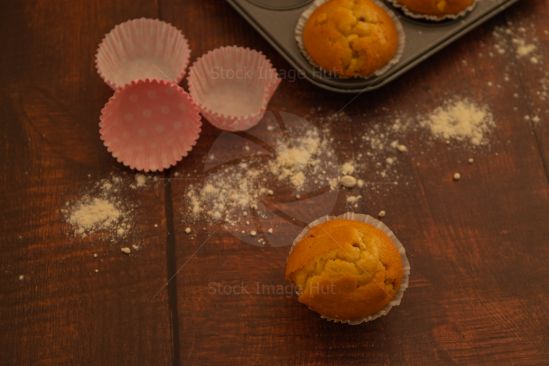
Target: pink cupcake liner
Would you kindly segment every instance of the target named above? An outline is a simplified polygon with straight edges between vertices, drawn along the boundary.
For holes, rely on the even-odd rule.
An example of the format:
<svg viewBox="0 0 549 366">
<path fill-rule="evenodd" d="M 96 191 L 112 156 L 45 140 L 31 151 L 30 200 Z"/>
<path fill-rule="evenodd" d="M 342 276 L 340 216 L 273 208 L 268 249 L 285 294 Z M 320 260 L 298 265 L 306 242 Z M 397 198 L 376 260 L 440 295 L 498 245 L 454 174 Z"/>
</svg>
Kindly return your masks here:
<svg viewBox="0 0 549 366">
<path fill-rule="evenodd" d="M 116 89 L 135 80 L 148 79 L 158 79 L 178 83 L 183 79 L 189 62 L 191 51 L 187 40 L 179 30 L 170 24 L 159 20 L 141 18 L 127 21 L 118 25 L 107 34 L 99 45 L 95 58 L 96 68 L 100 76 L 111 88 Z"/>
<path fill-rule="evenodd" d="M 262 118 L 269 102 L 281 81 L 271 63 L 262 53 L 251 49 L 234 46 L 227 46 L 210 51 L 194 62 L 190 69 L 188 79 L 189 90 L 193 99 L 200 109 L 203 116 L 213 125 L 221 129 L 231 131 L 239 131 L 249 129 L 258 123 Z"/>
<path fill-rule="evenodd" d="M 201 129 L 200 117 L 198 108 L 187 93 L 175 84 L 164 81 L 147 79 L 132 82 L 121 88 L 117 89 L 102 110 L 100 120 L 100 136 L 108 151 L 121 163 L 131 168 L 147 172 L 152 171 L 160 171 L 174 165 L 190 152 L 198 139 Z"/>
</svg>

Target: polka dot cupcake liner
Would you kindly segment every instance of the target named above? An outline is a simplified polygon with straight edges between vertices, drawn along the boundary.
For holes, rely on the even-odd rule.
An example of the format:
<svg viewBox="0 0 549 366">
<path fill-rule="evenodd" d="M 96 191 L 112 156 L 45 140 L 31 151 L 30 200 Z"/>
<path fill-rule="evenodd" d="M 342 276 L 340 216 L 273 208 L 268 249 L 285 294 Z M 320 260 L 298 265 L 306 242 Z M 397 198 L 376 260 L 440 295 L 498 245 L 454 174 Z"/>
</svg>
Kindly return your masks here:
<svg viewBox="0 0 549 366">
<path fill-rule="evenodd" d="M 393 299 L 380 311 L 363 319 L 353 321 L 349 320 L 334 319 L 323 315 L 320 315 L 323 319 L 337 323 L 342 323 L 352 325 L 356 325 L 372 321 L 388 314 L 393 307 L 400 305 L 405 291 L 408 287 L 411 267 L 404 247 L 394 233 L 382 222 L 368 215 L 350 212 L 337 216 L 324 216 L 312 222 L 304 228 L 302 232 L 295 239 L 290 249 L 290 254 L 296 244 L 300 242 L 309 232 L 312 228 L 328 221 L 336 219 L 342 219 L 362 222 L 370 225 L 380 230 L 388 236 L 397 248 L 400 254 L 403 266 L 403 278 L 398 291 Z"/>
<path fill-rule="evenodd" d="M 201 122 L 198 108 L 187 93 L 175 84 L 166 81 L 146 79 L 132 82 L 121 88 L 117 89 L 102 110 L 100 120 L 100 136 L 108 150 L 119 162 L 133 169 L 147 172 L 164 170 L 174 165 L 190 152 L 198 139 L 201 129 Z"/>
<path fill-rule="evenodd" d="M 456 14 L 449 14 L 442 16 L 438 16 L 422 14 L 416 13 L 410 10 L 398 0 L 386 0 L 395 7 L 401 9 L 404 14 L 409 17 L 415 19 L 432 21 L 435 22 L 447 20 L 454 20 L 462 17 L 466 15 L 472 11 L 476 7 L 477 0 L 476 0 L 467 8 L 460 12 Z"/>
<path fill-rule="evenodd" d="M 239 131 L 249 129 L 258 123 L 262 118 L 269 102 L 281 81 L 271 63 L 262 53 L 251 49 L 234 46 L 229 46 L 212 50 L 201 57 L 190 67 L 188 79 L 189 91 L 193 99 L 200 109 L 203 116 L 213 125 L 221 129 L 231 131 Z"/>
<path fill-rule="evenodd" d="M 314 66 L 323 73 L 331 77 L 338 78 L 337 74 L 331 71 L 324 69 L 317 64 L 309 54 L 305 48 L 303 38 L 303 32 L 306 24 L 309 18 L 317 8 L 329 0 L 316 0 L 303 12 L 298 20 L 294 33 L 294 37 L 300 51 L 310 64 Z M 383 9 L 392 19 L 397 29 L 398 35 L 398 47 L 394 57 L 383 67 L 377 70 L 370 75 L 365 77 L 359 76 L 354 76 L 354 78 L 366 79 L 382 75 L 399 62 L 403 54 L 406 40 L 405 32 L 401 23 L 397 16 L 380 1 L 376 0 L 371 0 L 377 5 Z"/>
<path fill-rule="evenodd" d="M 104 81 L 114 89 L 118 88 L 135 80 L 150 79 L 166 80 L 171 82 L 178 83 L 183 79 L 189 62 L 191 51 L 187 40 L 179 30 L 173 26 L 160 20 L 142 18 L 127 21 L 118 25 L 105 36 L 98 48 L 95 60 L 97 71 Z"/>
</svg>

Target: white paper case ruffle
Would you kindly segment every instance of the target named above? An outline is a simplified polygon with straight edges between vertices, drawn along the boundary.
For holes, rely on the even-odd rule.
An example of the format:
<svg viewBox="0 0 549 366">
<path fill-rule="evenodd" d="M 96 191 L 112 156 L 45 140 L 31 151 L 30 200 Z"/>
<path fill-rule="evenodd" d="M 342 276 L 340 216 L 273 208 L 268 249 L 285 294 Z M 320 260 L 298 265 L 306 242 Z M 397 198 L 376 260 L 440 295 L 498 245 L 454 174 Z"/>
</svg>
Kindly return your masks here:
<svg viewBox="0 0 549 366">
<path fill-rule="evenodd" d="M 337 77 L 336 73 L 324 69 L 315 62 L 305 49 L 303 41 L 303 32 L 306 22 L 314 11 L 321 5 L 330 0 L 315 0 L 301 15 L 296 25 L 294 36 L 299 49 L 305 58 L 318 69 L 333 77 Z M 376 76 L 382 75 L 399 62 L 403 53 L 405 45 L 405 33 L 401 23 L 397 16 L 394 13 L 378 0 L 371 0 L 386 11 L 395 23 L 399 37 L 399 41 L 397 51 L 394 57 L 383 67 L 368 76 L 364 77 L 357 76 L 354 78 L 363 78 L 367 79 Z"/>
<path fill-rule="evenodd" d="M 324 216 L 308 224 L 296 238 L 293 243 L 290 249 L 290 255 L 295 245 L 303 239 L 313 227 L 334 219 L 342 219 L 363 222 L 368 224 L 382 231 L 390 238 L 397 248 L 400 254 L 403 266 L 403 277 L 399 289 L 392 300 L 380 311 L 363 319 L 352 321 L 348 321 L 330 318 L 321 314 L 322 319 L 334 322 L 355 325 L 371 321 L 388 314 L 392 307 L 400 305 L 403 295 L 409 284 L 410 264 L 406 254 L 405 248 L 392 231 L 382 222 L 368 215 L 349 212 L 346 213 L 338 216 Z"/>
</svg>

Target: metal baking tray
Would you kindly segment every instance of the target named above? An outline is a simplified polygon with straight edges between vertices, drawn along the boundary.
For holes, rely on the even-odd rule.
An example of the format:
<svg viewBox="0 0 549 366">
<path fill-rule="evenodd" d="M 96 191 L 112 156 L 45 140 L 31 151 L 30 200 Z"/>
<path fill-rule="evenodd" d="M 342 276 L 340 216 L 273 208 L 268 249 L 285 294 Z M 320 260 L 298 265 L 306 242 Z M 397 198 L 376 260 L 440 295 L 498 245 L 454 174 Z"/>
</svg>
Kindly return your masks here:
<svg viewBox="0 0 549 366">
<path fill-rule="evenodd" d="M 392 7 L 386 2 L 387 7 L 391 8 L 401 21 L 406 35 L 406 41 L 402 57 L 398 63 L 382 75 L 363 79 L 359 78 L 345 79 L 329 76 L 318 71 L 301 53 L 295 41 L 294 33 L 296 24 L 300 16 L 311 4 L 313 0 L 225 0 L 235 9 L 305 78 L 315 85 L 328 90 L 343 93 L 354 93 L 374 90 L 390 82 L 427 58 L 518 1 L 519 0 L 478 0 L 475 9 L 461 19 L 438 22 L 434 22 L 412 19 L 404 15 L 401 10 Z"/>
</svg>

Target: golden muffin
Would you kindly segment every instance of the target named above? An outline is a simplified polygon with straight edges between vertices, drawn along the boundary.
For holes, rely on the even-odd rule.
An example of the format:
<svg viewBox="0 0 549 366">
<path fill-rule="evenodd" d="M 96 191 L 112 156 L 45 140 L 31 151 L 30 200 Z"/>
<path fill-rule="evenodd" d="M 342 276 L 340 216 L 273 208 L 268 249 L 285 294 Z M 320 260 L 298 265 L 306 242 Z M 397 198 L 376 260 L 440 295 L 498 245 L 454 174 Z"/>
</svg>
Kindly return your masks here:
<svg viewBox="0 0 549 366">
<path fill-rule="evenodd" d="M 344 219 L 333 219 L 309 229 L 305 236 L 295 244 L 288 258 L 285 273 L 286 279 L 294 283 L 298 290 L 298 300 L 314 311 L 330 319 L 352 322 L 360 321 L 381 311 L 394 299 L 403 281 L 404 271 L 401 255 L 397 247 L 389 236 L 379 229 L 367 223 Z"/>
<path fill-rule="evenodd" d="M 314 10 L 305 23 L 302 36 L 304 49 L 308 55 L 320 68 L 336 74 L 341 77 L 367 77 L 390 63 L 397 55 L 399 47 L 399 31 L 393 19 L 386 10 L 371 0 L 329 0 Z"/>
<path fill-rule="evenodd" d="M 392 0 L 396 5 L 404 8 L 409 12 L 415 15 L 420 15 L 433 17 L 442 19 L 449 16 L 455 16 L 471 8 L 474 4 L 476 0 Z"/>
</svg>

